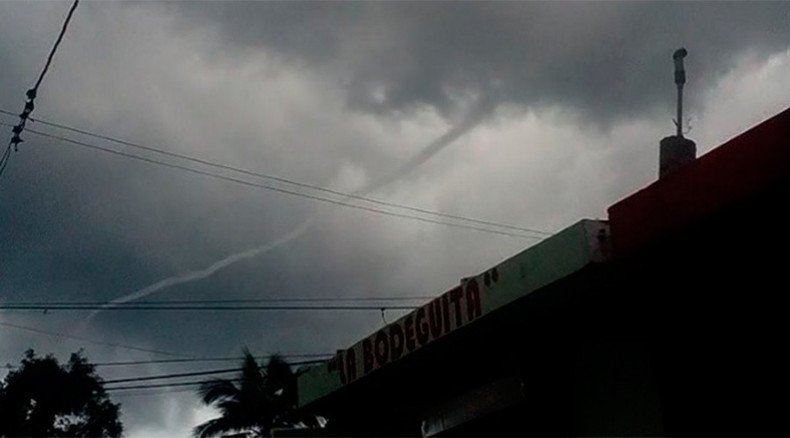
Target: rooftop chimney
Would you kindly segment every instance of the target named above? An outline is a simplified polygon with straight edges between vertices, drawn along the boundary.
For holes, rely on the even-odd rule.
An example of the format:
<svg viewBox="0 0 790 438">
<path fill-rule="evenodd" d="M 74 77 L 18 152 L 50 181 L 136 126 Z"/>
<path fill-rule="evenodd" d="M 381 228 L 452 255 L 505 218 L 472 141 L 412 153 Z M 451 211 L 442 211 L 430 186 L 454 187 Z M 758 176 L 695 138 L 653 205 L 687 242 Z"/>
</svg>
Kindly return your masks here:
<svg viewBox="0 0 790 438">
<path fill-rule="evenodd" d="M 696 144 L 691 140 L 684 138 L 682 125 L 683 107 L 682 96 L 683 98 L 683 89 L 685 82 L 685 72 L 683 64 L 683 59 L 689 54 L 683 47 L 674 52 L 673 56 L 675 67 L 675 83 L 677 87 L 677 117 L 674 121 L 677 130 L 676 135 L 663 138 L 660 142 L 660 155 L 659 178 L 664 177 L 685 164 L 694 160 L 696 156 Z"/>
</svg>

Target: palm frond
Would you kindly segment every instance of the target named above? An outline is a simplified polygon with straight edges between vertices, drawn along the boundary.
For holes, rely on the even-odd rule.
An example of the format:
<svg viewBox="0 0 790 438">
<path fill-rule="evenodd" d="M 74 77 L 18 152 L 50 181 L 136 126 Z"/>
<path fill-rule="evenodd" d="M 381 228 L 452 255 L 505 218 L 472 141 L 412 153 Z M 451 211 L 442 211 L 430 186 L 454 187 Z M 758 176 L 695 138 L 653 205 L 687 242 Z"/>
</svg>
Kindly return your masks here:
<svg viewBox="0 0 790 438">
<path fill-rule="evenodd" d="M 263 368 L 246 347 L 243 351 L 244 356 L 240 373 L 234 383 L 229 380 L 220 379 L 204 382 L 199 389 L 200 396 L 206 404 L 213 405 L 219 410 L 221 416 L 196 427 L 193 432 L 196 438 L 207 438 L 221 433 L 234 432 L 251 432 L 266 436 L 273 426 L 294 424 L 289 414 L 296 405 L 296 377 L 290 365 L 280 356 L 272 356 Z"/>
<path fill-rule="evenodd" d="M 221 434 L 238 430 L 232 425 L 230 423 L 229 419 L 225 417 L 220 417 L 207 421 L 193 428 L 193 436 L 196 438 L 210 438 Z"/>
<path fill-rule="evenodd" d="M 270 359 L 266 367 L 266 392 L 274 397 L 278 405 L 282 406 L 282 409 L 288 409 L 296 404 L 297 398 L 296 376 L 291 367 L 280 355 L 273 355 Z"/>
<path fill-rule="evenodd" d="M 204 382 L 199 386 L 198 393 L 205 404 L 210 404 L 223 399 L 236 397 L 240 391 L 233 382 L 225 379 L 214 379 L 209 381 Z"/>
<path fill-rule="evenodd" d="M 246 347 L 243 351 L 244 356 L 241 373 L 241 384 L 242 388 L 248 388 L 251 390 L 258 390 L 263 388 L 265 378 L 260 366 L 255 359 L 255 358 Z"/>
</svg>

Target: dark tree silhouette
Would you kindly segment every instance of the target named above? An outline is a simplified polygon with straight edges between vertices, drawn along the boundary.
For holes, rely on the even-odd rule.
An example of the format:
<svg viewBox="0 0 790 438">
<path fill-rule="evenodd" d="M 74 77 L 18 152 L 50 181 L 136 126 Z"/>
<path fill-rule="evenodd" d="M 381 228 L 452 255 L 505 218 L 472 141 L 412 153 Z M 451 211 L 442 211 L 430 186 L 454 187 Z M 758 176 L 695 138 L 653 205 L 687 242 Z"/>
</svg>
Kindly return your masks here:
<svg viewBox="0 0 790 438">
<path fill-rule="evenodd" d="M 204 403 L 214 406 L 219 409 L 221 416 L 199 425 L 193 430 L 196 438 L 207 438 L 226 433 L 240 433 L 249 436 L 270 436 L 272 427 L 290 427 L 300 419 L 289 418 L 297 403 L 296 376 L 288 363 L 278 356 L 272 356 L 265 367 L 260 366 L 248 350 L 244 349 L 243 366 L 237 379 L 216 379 L 202 383 L 199 393 Z M 310 425 L 311 421 L 302 421 Z"/>
<path fill-rule="evenodd" d="M 72 354 L 67 364 L 61 365 L 52 355 L 37 357 L 33 350 L 28 350 L 19 367 L 8 374 L 0 385 L 0 436 L 31 436 L 74 437 L 121 436 L 123 426 L 119 420 L 119 405 L 110 402 L 103 387 L 103 381 L 95 372 L 95 367 L 84 358 L 81 352 Z"/>
</svg>

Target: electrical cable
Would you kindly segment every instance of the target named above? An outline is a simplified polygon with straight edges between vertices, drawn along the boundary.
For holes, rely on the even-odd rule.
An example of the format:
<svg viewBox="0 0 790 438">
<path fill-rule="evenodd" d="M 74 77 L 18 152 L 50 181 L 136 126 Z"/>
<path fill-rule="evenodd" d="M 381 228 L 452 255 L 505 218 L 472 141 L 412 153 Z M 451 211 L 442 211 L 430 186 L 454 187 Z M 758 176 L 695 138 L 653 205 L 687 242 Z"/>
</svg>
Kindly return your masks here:
<svg viewBox="0 0 790 438">
<path fill-rule="evenodd" d="M 115 306 L 142 305 L 164 305 L 197 304 L 262 303 L 297 302 L 351 302 L 355 301 L 368 302 L 409 301 L 418 301 L 436 298 L 433 296 L 411 296 L 409 297 L 330 297 L 325 298 L 311 297 L 273 298 L 245 299 L 189 300 L 154 300 L 150 301 L 142 300 L 138 301 L 114 304 Z M 9 302 L 8 301 L 1 303 L 7 305 L 39 305 L 43 306 L 52 305 L 101 305 L 112 304 L 108 301 L 39 301 Z"/>
<path fill-rule="evenodd" d="M 132 366 L 154 364 L 174 364 L 200 362 L 240 361 L 244 359 L 243 357 L 194 357 L 196 358 L 172 359 L 150 360 L 128 361 L 104 362 L 96 362 L 91 364 L 97 367 Z M 331 358 L 334 353 L 294 353 L 290 354 L 278 354 L 277 356 L 284 358 Z M 253 356 L 258 360 L 269 359 L 275 355 L 265 355 L 263 356 Z"/>
<path fill-rule="evenodd" d="M 36 333 L 60 338 L 77 340 L 97 345 L 105 346 L 155 354 L 179 357 L 189 357 L 189 355 L 181 354 L 150 349 L 116 343 L 93 340 L 79 336 L 53 332 L 32 327 L 5 322 L 0 321 L 0 326 L 3 326 Z"/>
<path fill-rule="evenodd" d="M 0 177 L 1 177 L 10 159 L 10 157 L 12 147 L 10 143 L 9 145 L 4 152 L 2 157 L 0 157 Z"/>
<path fill-rule="evenodd" d="M 179 364 L 202 362 L 241 362 L 245 357 L 235 356 L 233 357 L 194 357 L 179 359 L 141 360 L 116 361 L 108 362 L 91 362 L 91 365 L 98 367 L 116 367 L 146 365 L 156 365 Z M 257 360 L 265 360 L 275 356 L 283 358 L 318 358 L 322 360 L 330 359 L 335 354 L 331 353 L 286 353 L 284 354 L 272 354 L 260 356 L 253 356 Z M 15 366 L 8 364 L 3 367 L 10 369 L 16 368 Z"/>
<path fill-rule="evenodd" d="M 113 392 L 113 398 L 124 397 L 151 396 L 157 396 L 170 394 L 183 393 L 194 393 L 194 389 L 190 388 L 177 388 L 172 390 L 152 391 L 128 392 Z"/>
<path fill-rule="evenodd" d="M 227 369 L 210 370 L 184 373 L 175 373 L 159 375 L 135 377 L 103 381 L 105 385 L 111 385 L 119 383 L 125 383 L 145 381 L 171 379 L 187 377 L 204 376 L 223 374 L 242 371 L 244 368 L 231 368 Z M 158 383 L 152 384 L 115 386 L 105 387 L 106 391 L 150 388 L 169 387 L 199 385 L 207 382 L 203 380 L 201 381 L 193 381 L 169 383 Z M 290 366 L 310 365 L 327 362 L 324 360 L 309 360 L 307 361 L 298 361 L 289 363 Z M 237 378 L 235 379 L 222 379 L 230 381 L 241 381 Z"/>
<path fill-rule="evenodd" d="M 177 359 L 168 359 L 136 361 L 102 362 L 93 363 L 94 366 L 113 366 L 147 364 L 179 363 L 209 361 L 222 361 L 243 360 L 243 357 L 206 357 L 208 358 L 195 357 L 185 354 L 175 353 L 110 342 L 99 341 L 78 336 L 54 332 L 32 327 L 0 321 L 0 326 L 42 334 L 49 336 L 80 341 L 98 345 L 118 348 L 141 352 L 170 356 L 181 357 Z M 306 358 L 310 357 L 323 358 L 328 358 L 333 355 L 330 353 L 293 353 L 291 354 L 282 354 L 276 355 L 284 358 L 291 357 Z M 313 363 L 313 360 L 304 360 L 291 363 L 293 365 L 297 365 Z M 274 355 L 267 355 L 265 356 L 257 356 L 256 359 L 270 358 Z M 322 358 L 317 361 L 323 361 Z"/>
<path fill-rule="evenodd" d="M 169 163 L 108 148 L 29 128 L 25 131 L 38 135 L 62 141 L 71 144 L 149 163 L 169 168 L 177 169 L 193 173 L 248 186 L 261 188 L 279 193 L 296 196 L 332 204 L 385 215 L 428 223 L 478 231 L 507 236 L 539 240 L 543 241 L 544 237 L 514 233 L 464 224 L 452 223 L 411 215 L 398 213 L 345 202 L 263 184 L 248 181 L 219 174 L 204 171 L 176 164 Z M 1 121 L 0 125 L 7 125 Z"/>
<path fill-rule="evenodd" d="M 196 386 L 205 383 L 205 381 L 189 381 L 185 382 L 167 383 L 159 384 L 141 385 L 137 385 L 114 387 L 104 388 L 106 392 L 114 391 L 134 389 L 162 388 L 176 387 L 187 386 Z M 222 379 L 228 381 L 235 382 L 240 381 L 240 379 Z"/>
<path fill-rule="evenodd" d="M 33 89 L 38 89 L 43 79 L 49 68 L 53 58 L 63 38 L 70 21 L 74 12 L 79 4 L 79 0 L 74 0 L 74 1 L 66 17 L 59 34 L 51 50 L 44 67 L 41 72 L 37 81 Z"/>
<path fill-rule="evenodd" d="M 240 357 L 230 358 L 223 357 L 207 358 L 191 357 L 187 355 L 115 343 L 94 340 L 74 335 L 69 335 L 11 323 L 0 321 L 0 326 L 7 327 L 60 338 L 72 339 L 99 345 L 155 354 L 182 357 L 181 359 L 174 359 L 139 361 L 93 363 L 92 365 L 97 366 L 127 365 L 149 363 L 170 363 L 229 360 L 244 360 Z M 240 367 L 231 369 L 211 370 L 195 372 L 136 377 L 124 379 L 109 380 L 104 383 L 114 383 L 153 380 L 204 375 L 209 375 L 240 371 Z M 320 358 L 288 362 L 292 366 L 306 365 L 326 362 L 333 354 L 309 353 L 278 354 L 280 358 L 293 357 L 315 357 Z M 256 359 L 269 358 L 275 355 L 257 356 Z M 125 388 L 112 388 L 116 390 Z"/>
<path fill-rule="evenodd" d="M 384 201 L 335 190 L 320 186 L 231 166 L 179 153 L 167 151 L 162 149 L 131 142 L 58 123 L 36 118 L 30 118 L 31 121 L 92 137 L 102 139 L 122 145 L 136 148 L 221 169 L 228 170 L 247 175 L 279 182 L 323 192 L 347 198 L 354 199 L 389 207 L 397 208 L 430 215 L 485 225 L 549 236 L 553 234 L 545 231 L 461 216 L 439 212 L 392 202 Z M 9 111 L 0 109 L 0 113 L 15 115 Z"/>
<path fill-rule="evenodd" d="M 19 120 L 18 124 L 12 127 L 12 136 L 5 151 L 0 159 L 0 177 L 1 177 L 9 161 L 12 147 L 15 151 L 19 143 L 23 142 L 20 136 L 25 129 L 26 123 L 35 108 L 34 102 L 39 88 L 50 66 L 56 52 L 65 34 L 74 12 L 79 4 L 79 0 L 74 0 L 65 19 L 60 32 L 48 56 L 45 64 L 34 86 L 26 92 L 26 103 L 22 113 L 19 116 Z"/>
<path fill-rule="evenodd" d="M 247 311 L 358 311 L 405 310 L 413 310 L 419 308 L 419 306 L 396 305 L 388 306 L 343 306 L 339 305 L 311 306 L 194 306 L 187 305 L 167 306 L 138 305 L 132 304 L 123 306 L 109 307 L 98 305 L 14 305 L 0 304 L 0 310 L 19 310 L 42 311 L 69 310 L 67 311 L 82 310 L 129 311 Z"/>
<path fill-rule="evenodd" d="M 157 380 L 172 379 L 176 378 L 215 375 L 220 374 L 225 374 L 242 371 L 242 368 L 235 367 L 237 368 L 232 368 L 200 371 L 179 373 L 176 373 L 138 377 L 123 378 L 119 379 L 104 380 L 104 384 L 110 385 L 112 384 L 133 382 Z"/>
</svg>

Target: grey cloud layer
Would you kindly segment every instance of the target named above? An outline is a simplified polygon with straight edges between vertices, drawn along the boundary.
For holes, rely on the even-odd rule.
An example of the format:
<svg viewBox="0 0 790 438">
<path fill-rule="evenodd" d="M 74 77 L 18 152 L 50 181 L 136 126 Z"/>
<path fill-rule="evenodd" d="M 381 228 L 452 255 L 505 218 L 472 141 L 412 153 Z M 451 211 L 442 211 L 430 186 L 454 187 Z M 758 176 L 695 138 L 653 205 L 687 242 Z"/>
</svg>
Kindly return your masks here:
<svg viewBox="0 0 790 438">
<path fill-rule="evenodd" d="M 267 48 L 294 62 L 327 69 L 346 90 L 349 106 L 360 110 L 391 113 L 426 104 L 451 113 L 465 93 L 495 92 L 499 101 L 529 106 L 568 105 L 597 121 L 610 121 L 655 106 L 670 107 L 672 100 L 671 52 L 683 44 L 689 49 L 690 82 L 696 86 L 708 83 L 727 71 L 738 56 L 747 54 L 760 56 L 785 48 L 790 37 L 790 2 L 711 3 L 644 2 L 567 3 L 497 2 L 403 2 L 307 3 L 253 2 L 225 4 L 207 3 L 171 6 L 187 17 L 186 26 L 204 25 L 217 27 L 222 38 L 241 55 L 252 48 Z"/>
<path fill-rule="evenodd" d="M 374 197 L 454 213 L 545 229 L 558 229 L 583 216 L 602 216 L 605 206 L 654 178 L 656 140 L 671 130 L 671 53 L 680 43 L 689 47 L 689 95 L 700 97 L 740 56 L 755 55 L 758 67 L 767 54 L 788 47 L 787 3 L 710 5 L 706 4 L 364 3 L 87 3 L 82 4 L 39 97 L 37 115 L 140 142 L 282 176 L 350 191 L 377 181 L 447 132 L 439 154 Z M 441 228 L 342 210 L 77 149 L 29 135 L 0 184 L 0 299 L 108 300 L 177 273 L 202 268 L 223 257 L 277 239 L 306 217 L 321 213 L 321 223 L 289 247 L 244 261 L 200 282 L 174 287 L 162 299 L 259 298 L 265 296 L 409 295 L 438 293 L 459 279 L 523 249 L 530 242 Z M 329 350 L 349 344 L 382 323 L 376 312 L 363 315 L 323 313 L 304 314 L 104 313 L 97 318 L 90 337 L 200 355 L 232 355 L 245 343 L 255 351 Z M 5 109 L 19 109 L 26 88 L 41 65 L 67 4 L 0 2 L 0 98 Z M 734 76 L 730 88 L 750 96 L 736 109 L 771 113 L 786 106 L 786 94 L 745 74 Z M 719 109 L 691 133 L 703 149 L 726 127 L 732 134 L 760 120 L 734 110 L 730 101 L 714 100 Z M 76 344 L 3 331 L 0 336 L 2 360 L 16 360 L 29 344 L 66 355 Z M 130 426 L 164 426 L 168 398 L 129 398 L 125 410 Z M 67 330 L 78 325 L 84 314 L 2 314 L 7 320 L 51 330 Z M 86 345 L 91 358 L 106 360 L 143 357 Z M 790 69 L 784 60 L 768 77 L 778 82 Z M 566 107 L 586 116 L 580 121 L 563 113 Z M 157 370 L 118 370 L 131 376 Z M 648 112 L 655 105 L 664 111 L 657 118 Z"/>
</svg>

